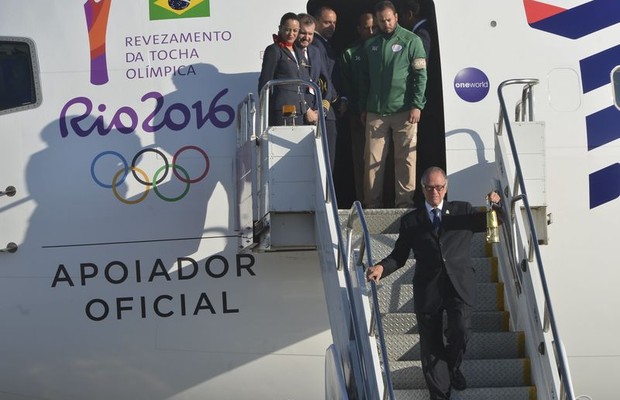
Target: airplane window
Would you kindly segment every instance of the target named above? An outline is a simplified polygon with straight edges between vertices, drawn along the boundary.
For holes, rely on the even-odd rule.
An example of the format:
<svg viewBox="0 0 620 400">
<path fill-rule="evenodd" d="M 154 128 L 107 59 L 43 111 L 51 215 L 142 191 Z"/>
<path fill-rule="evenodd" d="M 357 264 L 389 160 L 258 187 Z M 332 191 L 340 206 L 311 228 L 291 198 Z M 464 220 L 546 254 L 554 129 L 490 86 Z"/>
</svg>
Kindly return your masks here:
<svg viewBox="0 0 620 400">
<path fill-rule="evenodd" d="M 0 39 L 0 113 L 5 113 L 35 107 L 39 105 L 41 101 L 38 91 L 38 76 L 34 73 L 37 71 L 33 51 L 33 45 L 27 41 L 13 40 L 4 40 Z"/>
<path fill-rule="evenodd" d="M 620 66 L 616 66 L 612 71 L 611 76 L 613 91 L 614 103 L 616 107 L 616 108 L 620 109 Z"/>
</svg>

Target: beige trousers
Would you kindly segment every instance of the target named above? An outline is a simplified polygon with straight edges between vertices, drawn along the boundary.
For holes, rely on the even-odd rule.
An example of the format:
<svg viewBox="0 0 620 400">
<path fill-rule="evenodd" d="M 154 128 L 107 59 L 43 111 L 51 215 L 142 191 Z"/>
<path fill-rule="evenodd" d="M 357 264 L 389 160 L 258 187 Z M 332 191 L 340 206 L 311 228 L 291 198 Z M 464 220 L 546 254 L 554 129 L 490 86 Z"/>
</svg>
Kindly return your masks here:
<svg viewBox="0 0 620 400">
<path fill-rule="evenodd" d="M 385 176 L 385 167 L 389 146 L 389 140 L 393 141 L 394 151 L 395 199 L 395 208 L 408 208 L 413 206 L 413 196 L 416 185 L 416 166 L 417 124 L 408 123 L 409 111 L 383 116 L 372 113 L 367 113 L 366 126 L 366 143 L 364 157 L 365 164 L 364 171 L 364 207 L 369 208 L 383 208 L 383 191 Z"/>
</svg>

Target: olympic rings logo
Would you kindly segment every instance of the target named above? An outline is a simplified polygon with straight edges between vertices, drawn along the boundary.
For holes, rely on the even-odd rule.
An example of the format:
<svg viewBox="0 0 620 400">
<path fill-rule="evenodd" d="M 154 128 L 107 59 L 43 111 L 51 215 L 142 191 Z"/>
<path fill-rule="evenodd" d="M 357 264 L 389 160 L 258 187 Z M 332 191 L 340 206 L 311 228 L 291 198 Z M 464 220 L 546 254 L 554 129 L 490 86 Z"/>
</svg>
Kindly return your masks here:
<svg viewBox="0 0 620 400">
<path fill-rule="evenodd" d="M 175 202 L 180 200 L 188 194 L 191 184 L 203 180 L 207 175 L 209 171 L 210 163 L 207 153 L 199 147 L 190 145 L 181 148 L 174 154 L 171 164 L 163 152 L 154 148 L 145 148 L 136 153 L 130 165 L 123 155 L 115 151 L 104 151 L 98 154 L 93 160 L 90 167 L 91 176 L 95 183 L 100 186 L 107 189 L 111 189 L 118 200 L 126 204 L 136 204 L 142 202 L 147 196 L 151 188 L 160 199 L 170 202 Z M 192 178 L 186 169 L 176 163 L 180 155 L 189 150 L 194 150 L 201 154 L 204 159 L 204 169 L 199 176 Z M 96 165 L 104 156 L 113 156 L 118 158 L 122 164 L 122 168 L 114 173 L 111 183 L 107 183 L 98 178 L 96 171 Z M 145 188 L 143 193 L 135 199 L 129 199 L 122 196 L 118 191 L 118 187 L 124 183 L 130 172 L 135 180 L 142 184 Z M 171 170 L 176 179 L 186 184 L 183 190 L 177 197 L 169 197 L 162 194 L 158 187 L 166 178 Z M 139 159 L 146 153 L 154 153 L 163 159 L 164 165 L 157 168 L 151 179 L 145 171 L 137 166 Z"/>
</svg>

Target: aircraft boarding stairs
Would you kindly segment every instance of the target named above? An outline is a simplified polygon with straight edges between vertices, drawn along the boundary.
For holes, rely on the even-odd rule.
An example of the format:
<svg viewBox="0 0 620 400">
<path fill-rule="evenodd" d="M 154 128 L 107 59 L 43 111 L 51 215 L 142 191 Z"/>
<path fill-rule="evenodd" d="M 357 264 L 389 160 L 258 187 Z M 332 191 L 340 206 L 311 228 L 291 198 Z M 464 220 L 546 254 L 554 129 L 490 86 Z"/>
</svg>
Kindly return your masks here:
<svg viewBox="0 0 620 400">
<path fill-rule="evenodd" d="M 469 387 L 465 391 L 453 393 L 452 399 L 483 399 L 530 400 L 537 399 L 536 388 L 533 384 L 530 361 L 526 354 L 524 332 L 510 329 L 510 315 L 504 304 L 504 285 L 499 278 L 498 259 L 492 255 L 492 247 L 486 243 L 485 234 L 479 233 L 474 236 L 472 252 L 477 281 L 477 297 L 473 320 L 473 333 L 462 368 Z M 429 399 L 421 367 L 419 341 L 413 305 L 412 277 L 415 268 L 412 254 L 407 264 L 396 272 L 380 281 L 377 288 L 377 294 L 395 399 Z M 364 210 L 364 216 L 370 233 L 372 257 L 377 261 L 385 257 L 390 253 L 397 238 L 400 216 L 411 210 L 397 209 L 382 210 Z M 359 224 L 354 224 L 354 236 L 361 235 Z"/>
<path fill-rule="evenodd" d="M 317 250 L 319 254 L 333 342 L 326 352 L 326 399 L 429 399 L 421 370 L 417 331 L 413 309 L 411 278 L 415 267 L 410 257 L 409 265 L 377 283 L 366 283 L 364 267 L 385 257 L 391 250 L 397 236 L 399 217 L 408 210 L 363 210 L 357 201 L 350 210 L 337 210 L 325 142 L 320 139 L 325 126 L 321 113 L 318 127 L 266 127 L 268 98 L 265 94 L 270 86 L 281 84 L 313 84 L 296 80 L 270 81 L 261 93 L 258 112 L 252 94 L 239 107 L 238 191 L 240 248 L 250 251 Z M 503 194 L 506 215 L 499 244 L 487 245 L 483 234 L 475 235 L 473 251 L 477 273 L 477 301 L 473 318 L 473 334 L 462 369 L 468 381 L 468 389 L 461 392 L 453 391 L 452 399 L 570 399 L 575 399 L 563 347 L 555 323 L 544 276 L 539 246 L 546 238 L 539 239 L 536 232 L 540 225 L 547 225 L 544 205 L 531 207 L 525 191 L 525 181 L 516 152 L 512 123 L 517 131 L 541 134 L 541 124 L 533 122 L 531 110 L 533 81 L 514 80 L 504 84 L 524 83 L 521 110 L 530 110 L 528 121 L 512 122 L 508 117 L 500 87 L 501 118 L 496 127 L 496 155 L 499 176 L 494 186 Z M 283 191 L 288 199 L 299 199 L 299 204 L 282 201 Z M 303 171 L 298 178 L 291 179 L 291 171 Z M 540 150 L 528 152 L 528 156 L 541 157 Z M 287 158 L 295 159 L 290 162 L 281 162 Z"/>
</svg>

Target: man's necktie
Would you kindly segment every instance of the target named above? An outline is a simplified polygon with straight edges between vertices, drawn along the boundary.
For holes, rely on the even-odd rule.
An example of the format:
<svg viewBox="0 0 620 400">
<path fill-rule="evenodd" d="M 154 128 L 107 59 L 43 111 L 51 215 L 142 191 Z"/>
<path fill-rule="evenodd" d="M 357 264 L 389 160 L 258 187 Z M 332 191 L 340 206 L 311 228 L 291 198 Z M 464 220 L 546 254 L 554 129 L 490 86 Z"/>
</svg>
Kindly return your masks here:
<svg viewBox="0 0 620 400">
<path fill-rule="evenodd" d="M 433 226 L 433 230 L 436 234 L 438 232 L 441 222 L 441 216 L 440 218 L 441 213 L 441 209 L 437 208 L 434 208 L 433 210 L 432 208 L 433 218 L 432 222 Z"/>
<path fill-rule="evenodd" d="M 311 68 L 309 61 L 307 47 L 304 47 L 303 50 L 302 67 L 306 69 L 306 73 L 308 74 L 308 79 L 311 80 L 310 75 L 310 66 Z M 314 91 L 312 87 L 308 87 L 309 93 L 314 95 Z"/>
</svg>

